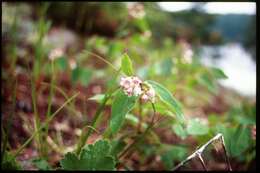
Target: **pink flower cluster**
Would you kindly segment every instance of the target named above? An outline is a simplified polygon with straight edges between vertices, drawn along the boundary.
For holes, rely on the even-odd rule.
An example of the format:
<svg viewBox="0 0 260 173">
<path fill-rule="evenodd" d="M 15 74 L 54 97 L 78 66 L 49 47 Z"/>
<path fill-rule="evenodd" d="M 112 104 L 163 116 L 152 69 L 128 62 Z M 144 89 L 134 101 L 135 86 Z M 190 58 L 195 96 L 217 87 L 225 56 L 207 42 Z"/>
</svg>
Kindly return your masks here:
<svg viewBox="0 0 260 173">
<path fill-rule="evenodd" d="M 135 76 L 130 76 L 132 77 L 122 77 L 120 81 L 120 85 L 125 93 L 126 94 L 129 96 L 141 96 L 142 101 L 147 102 L 149 100 L 153 102 L 155 101 L 155 92 L 153 88 L 152 87 L 148 87 L 150 88 L 145 90 L 141 87 L 142 82 L 139 78 Z"/>
</svg>

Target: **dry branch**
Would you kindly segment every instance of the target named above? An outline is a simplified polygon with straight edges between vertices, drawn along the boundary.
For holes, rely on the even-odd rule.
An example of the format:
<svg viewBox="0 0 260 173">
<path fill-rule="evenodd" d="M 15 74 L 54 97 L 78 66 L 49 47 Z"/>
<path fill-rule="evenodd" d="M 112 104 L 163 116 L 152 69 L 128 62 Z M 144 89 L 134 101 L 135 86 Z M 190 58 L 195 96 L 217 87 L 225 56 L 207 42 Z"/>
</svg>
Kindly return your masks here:
<svg viewBox="0 0 260 173">
<path fill-rule="evenodd" d="M 211 139 L 205 144 L 202 146 L 197 150 L 189 156 L 184 160 L 177 165 L 173 170 L 173 171 L 177 170 L 185 164 L 185 163 L 198 156 L 202 164 L 204 169 L 207 171 L 207 169 L 202 157 L 201 156 L 201 155 L 207 146 L 211 144 L 215 141 L 218 141 L 220 138 L 223 148 L 224 148 L 225 158 L 227 164 L 229 169 L 229 171 L 233 171 L 232 170 L 228 156 L 224 141 L 224 138 L 222 134 L 220 133 L 219 132 L 216 136 Z"/>
</svg>

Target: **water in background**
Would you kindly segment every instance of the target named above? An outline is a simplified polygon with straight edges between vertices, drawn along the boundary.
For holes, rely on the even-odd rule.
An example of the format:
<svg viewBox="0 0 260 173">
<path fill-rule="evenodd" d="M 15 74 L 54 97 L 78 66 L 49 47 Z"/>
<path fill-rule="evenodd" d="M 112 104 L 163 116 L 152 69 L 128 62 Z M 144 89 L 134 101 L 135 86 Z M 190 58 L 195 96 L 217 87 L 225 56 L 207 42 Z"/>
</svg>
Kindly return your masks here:
<svg viewBox="0 0 260 173">
<path fill-rule="evenodd" d="M 241 44 L 237 43 L 230 43 L 220 46 L 202 46 L 201 53 L 201 59 L 202 63 L 209 66 L 213 66 L 221 68 L 225 73 L 228 77 L 228 79 L 222 80 L 219 81 L 221 85 L 235 90 L 242 95 L 246 96 L 255 97 L 256 95 L 256 64 L 249 53 L 243 48 Z"/>
</svg>

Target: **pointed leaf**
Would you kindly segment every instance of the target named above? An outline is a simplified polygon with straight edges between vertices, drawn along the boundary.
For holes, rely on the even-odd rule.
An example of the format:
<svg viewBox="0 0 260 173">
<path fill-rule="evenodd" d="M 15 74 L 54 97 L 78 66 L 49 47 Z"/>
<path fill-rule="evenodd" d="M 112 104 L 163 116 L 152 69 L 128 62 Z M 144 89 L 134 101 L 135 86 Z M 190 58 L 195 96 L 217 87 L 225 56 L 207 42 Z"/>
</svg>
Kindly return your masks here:
<svg viewBox="0 0 260 173">
<path fill-rule="evenodd" d="M 158 83 L 150 80 L 146 82 L 149 83 L 155 89 L 156 93 L 159 97 L 170 109 L 172 111 L 176 114 L 178 120 L 183 123 L 184 122 L 184 118 L 183 113 L 181 107 L 177 101 L 172 95 L 169 90 L 168 91 L 165 87 Z"/>
<path fill-rule="evenodd" d="M 112 104 L 111 118 L 110 123 L 109 125 L 113 134 L 115 134 L 121 127 L 124 121 L 126 114 L 134 108 L 135 102 L 137 98 L 133 96 L 132 97 L 128 97 L 122 90 L 119 90 L 116 94 L 114 101 Z"/>
<path fill-rule="evenodd" d="M 52 169 L 48 162 L 44 159 L 40 158 L 38 158 L 33 160 L 32 159 L 32 163 L 40 170 L 51 170 Z"/>
<path fill-rule="evenodd" d="M 123 56 L 122 60 L 121 61 L 121 66 L 122 70 L 126 75 L 131 76 L 134 74 L 133 69 L 132 63 L 131 60 L 127 54 L 125 53 Z"/>
<path fill-rule="evenodd" d="M 211 71 L 213 75 L 216 79 L 227 79 L 228 78 L 222 70 L 218 68 L 213 67 L 212 66 Z"/>
</svg>

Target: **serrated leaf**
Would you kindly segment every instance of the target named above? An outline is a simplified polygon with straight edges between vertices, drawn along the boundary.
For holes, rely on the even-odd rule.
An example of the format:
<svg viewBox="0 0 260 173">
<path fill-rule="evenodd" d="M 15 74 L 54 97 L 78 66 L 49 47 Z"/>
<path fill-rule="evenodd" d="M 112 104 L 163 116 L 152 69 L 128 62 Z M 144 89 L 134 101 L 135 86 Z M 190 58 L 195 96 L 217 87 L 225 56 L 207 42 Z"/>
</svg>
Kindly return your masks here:
<svg viewBox="0 0 260 173">
<path fill-rule="evenodd" d="M 35 159 L 31 162 L 40 170 L 51 170 L 51 167 L 47 161 L 41 158 L 37 158 L 39 159 Z"/>
<path fill-rule="evenodd" d="M 197 119 L 192 119 L 188 122 L 187 129 L 187 133 L 191 135 L 204 135 L 208 133 L 209 129 L 207 125 L 203 124 Z"/>
<path fill-rule="evenodd" d="M 132 110 L 135 104 L 137 97 L 133 96 L 132 97 L 128 97 L 122 90 L 119 90 L 116 94 L 114 100 L 113 104 L 112 102 L 111 114 L 111 118 L 110 123 L 109 125 L 112 132 L 114 134 L 120 129 L 123 124 L 125 117 L 128 112 Z"/>
<path fill-rule="evenodd" d="M 75 154 L 70 152 L 65 155 L 64 159 L 61 160 L 61 165 L 63 169 L 68 170 L 114 170 L 115 168 L 115 164 L 114 157 L 110 155 L 111 146 L 108 142 L 104 140 L 100 140 L 95 143 L 96 144 L 91 144 L 84 148 L 80 154 L 79 159 Z"/>
<path fill-rule="evenodd" d="M 70 152 L 66 154 L 64 158 L 60 161 L 60 163 L 63 169 L 68 170 L 82 170 L 86 169 L 83 161 L 78 159 L 75 153 L 72 153 Z"/>
<path fill-rule="evenodd" d="M 215 78 L 220 79 L 227 79 L 228 78 L 222 70 L 218 68 L 212 67 L 211 70 L 212 73 Z"/>
<path fill-rule="evenodd" d="M 188 135 L 186 131 L 182 126 L 181 124 L 174 124 L 172 128 L 176 135 L 178 135 L 178 136 L 182 138 L 180 139 L 185 139 Z"/>
<path fill-rule="evenodd" d="M 185 121 L 184 116 L 181 107 L 177 101 L 172 95 L 170 92 L 170 91 L 160 84 L 154 81 L 149 80 L 149 81 L 146 82 L 149 83 L 155 89 L 156 93 L 159 97 L 170 109 L 172 111 L 176 114 L 177 119 L 182 123 Z"/>
<path fill-rule="evenodd" d="M 129 76 L 132 76 L 134 74 L 133 69 L 132 62 L 128 55 L 125 53 L 124 54 L 121 61 L 121 68 L 124 73 Z"/>
</svg>

